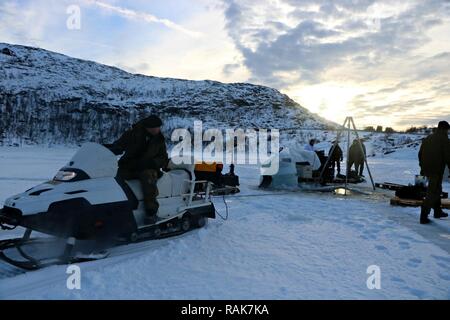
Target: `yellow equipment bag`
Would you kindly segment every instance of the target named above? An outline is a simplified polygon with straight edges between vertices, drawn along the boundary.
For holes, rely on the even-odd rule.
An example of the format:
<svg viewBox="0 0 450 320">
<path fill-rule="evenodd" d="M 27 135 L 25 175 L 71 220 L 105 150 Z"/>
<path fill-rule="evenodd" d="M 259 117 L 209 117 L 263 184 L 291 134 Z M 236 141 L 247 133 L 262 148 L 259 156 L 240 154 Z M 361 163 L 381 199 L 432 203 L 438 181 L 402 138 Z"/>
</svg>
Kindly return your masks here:
<svg viewBox="0 0 450 320">
<path fill-rule="evenodd" d="M 206 172 L 213 172 L 222 171 L 223 167 L 223 165 L 222 163 L 210 162 L 202 162 L 200 163 L 196 163 L 195 167 L 195 171 Z"/>
</svg>

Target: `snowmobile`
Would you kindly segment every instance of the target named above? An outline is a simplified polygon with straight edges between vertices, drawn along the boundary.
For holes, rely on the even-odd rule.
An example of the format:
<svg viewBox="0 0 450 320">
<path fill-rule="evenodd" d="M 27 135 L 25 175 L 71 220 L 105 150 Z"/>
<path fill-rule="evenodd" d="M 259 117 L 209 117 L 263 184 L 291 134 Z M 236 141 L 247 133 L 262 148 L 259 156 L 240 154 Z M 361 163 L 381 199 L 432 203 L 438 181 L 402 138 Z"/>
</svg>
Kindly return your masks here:
<svg viewBox="0 0 450 320">
<path fill-rule="evenodd" d="M 55 264 L 65 264 L 99 259 L 107 256 L 107 249 L 119 245 L 171 236 L 183 233 L 195 228 L 202 228 L 207 222 L 208 218 L 215 218 L 215 208 L 210 199 L 210 182 L 203 180 L 196 180 L 194 176 L 194 166 L 185 164 L 177 165 L 171 160 L 165 170 L 161 170 L 157 185 L 159 193 L 157 199 L 160 206 L 157 213 L 158 221 L 150 226 L 146 224 L 143 194 L 138 180 L 125 181 L 117 175 L 118 164 L 116 156 L 104 146 L 94 143 L 85 143 L 73 157 L 55 176 L 52 180 L 38 185 L 20 194 L 8 198 L 0 212 L 0 228 L 7 230 L 13 229 L 18 226 L 25 228 L 25 232 L 22 238 L 11 239 L 0 241 L 0 259 L 18 267 L 32 270 Z M 32 231 L 44 233 L 48 237 L 30 238 Z M 202 191 L 196 191 L 196 185 L 203 185 Z M 47 253 L 54 253 L 51 257 Z"/>
</svg>

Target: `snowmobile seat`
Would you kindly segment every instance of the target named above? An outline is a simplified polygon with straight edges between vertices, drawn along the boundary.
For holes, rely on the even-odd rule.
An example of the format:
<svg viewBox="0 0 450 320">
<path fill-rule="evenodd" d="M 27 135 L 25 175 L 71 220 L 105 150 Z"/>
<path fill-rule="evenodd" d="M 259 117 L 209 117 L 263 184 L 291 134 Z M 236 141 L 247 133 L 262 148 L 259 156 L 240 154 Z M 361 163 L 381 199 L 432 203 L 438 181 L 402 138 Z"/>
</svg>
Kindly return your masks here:
<svg viewBox="0 0 450 320">
<path fill-rule="evenodd" d="M 189 189 L 190 172 L 184 168 L 178 168 L 174 166 L 166 172 L 162 171 L 161 177 L 157 180 L 158 193 L 159 193 L 157 198 L 165 198 L 177 196 L 188 193 Z M 139 179 L 134 179 L 132 180 L 126 180 L 127 185 L 128 184 L 135 195 L 138 201 L 142 201 L 144 199 Z"/>
<path fill-rule="evenodd" d="M 188 193 L 190 188 L 190 184 L 189 181 L 192 181 L 193 177 L 194 165 L 190 164 L 175 164 L 170 158 L 167 167 L 168 172 L 172 177 L 172 196 L 177 196 Z"/>
<path fill-rule="evenodd" d="M 157 182 L 158 192 L 159 193 L 158 198 L 162 198 L 169 197 L 172 195 L 171 189 L 172 181 L 171 176 L 167 173 L 163 172 L 162 176 L 159 178 Z M 135 195 L 138 201 L 143 201 L 144 197 L 142 191 L 140 182 L 137 178 L 132 180 L 126 180 L 127 185 L 128 184 Z"/>
</svg>

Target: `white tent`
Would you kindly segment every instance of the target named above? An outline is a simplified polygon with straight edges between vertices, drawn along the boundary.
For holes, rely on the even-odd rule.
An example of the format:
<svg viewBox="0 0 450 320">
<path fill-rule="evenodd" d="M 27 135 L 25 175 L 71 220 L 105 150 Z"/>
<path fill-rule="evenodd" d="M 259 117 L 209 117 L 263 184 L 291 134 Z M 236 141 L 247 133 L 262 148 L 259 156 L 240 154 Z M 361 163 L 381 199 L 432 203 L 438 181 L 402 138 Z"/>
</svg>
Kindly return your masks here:
<svg viewBox="0 0 450 320">
<path fill-rule="evenodd" d="M 274 155 L 267 161 L 261 165 L 260 172 L 261 175 L 260 180 L 261 184 L 263 180 L 268 178 L 266 177 L 270 177 L 270 185 L 266 185 L 274 188 L 281 187 L 295 187 L 298 185 L 297 172 L 295 164 L 288 149 L 284 148 L 278 155 Z M 273 161 L 278 161 L 278 169 L 276 172 L 268 168 L 273 168 Z"/>
<path fill-rule="evenodd" d="M 308 162 L 312 169 L 313 170 L 317 170 L 320 168 L 321 164 L 320 160 L 316 152 L 305 150 L 303 148 L 295 146 L 296 147 L 291 147 L 289 150 L 291 157 L 294 163 L 303 163 Z"/>
</svg>

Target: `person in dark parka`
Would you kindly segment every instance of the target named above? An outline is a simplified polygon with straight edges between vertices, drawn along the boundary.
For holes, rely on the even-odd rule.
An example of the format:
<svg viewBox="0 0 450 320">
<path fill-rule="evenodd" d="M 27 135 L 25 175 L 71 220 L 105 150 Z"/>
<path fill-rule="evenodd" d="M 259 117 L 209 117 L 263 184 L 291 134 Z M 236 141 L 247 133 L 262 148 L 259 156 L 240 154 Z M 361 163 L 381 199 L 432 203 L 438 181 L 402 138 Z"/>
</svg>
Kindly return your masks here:
<svg viewBox="0 0 450 320">
<path fill-rule="evenodd" d="M 363 175 L 364 165 L 366 154 L 366 148 L 362 140 L 355 139 L 349 149 L 349 157 L 348 161 L 347 174 L 349 174 L 352 166 L 355 165 L 355 169 L 357 174 L 361 177 Z M 361 151 L 361 147 L 362 145 L 362 149 Z"/>
<path fill-rule="evenodd" d="M 166 167 L 168 163 L 168 156 L 164 137 L 160 130 L 162 122 L 159 117 L 152 115 L 138 122 L 128 130 L 116 141 L 110 145 L 104 145 L 117 155 L 124 153 L 118 162 L 119 166 L 118 175 L 124 179 L 139 179 L 141 183 L 144 199 L 144 203 L 147 215 L 147 223 L 152 223 L 156 222 L 159 205 L 156 199 L 158 194 L 157 183 L 160 173 L 160 169 Z"/>
<path fill-rule="evenodd" d="M 421 170 L 421 175 L 428 177 L 428 187 L 426 196 L 421 209 L 420 223 L 425 224 L 430 222 L 428 216 L 432 208 L 434 211 L 434 217 L 437 218 L 447 217 L 449 215 L 441 210 L 441 199 L 443 175 L 445 170 L 445 166 L 450 166 L 450 141 L 448 137 L 448 133 L 450 126 L 446 120 L 439 122 L 437 130 L 423 140 L 418 155 L 419 159 L 419 163 Z"/>
<path fill-rule="evenodd" d="M 337 174 L 340 174 L 340 162 L 343 161 L 343 154 L 342 150 L 339 145 L 338 142 L 333 142 L 333 144 L 330 149 L 328 155 L 329 156 L 331 165 L 334 171 L 335 165 L 337 168 Z M 335 144 L 335 148 L 334 146 Z M 334 147 L 334 151 L 333 149 Z"/>
</svg>

